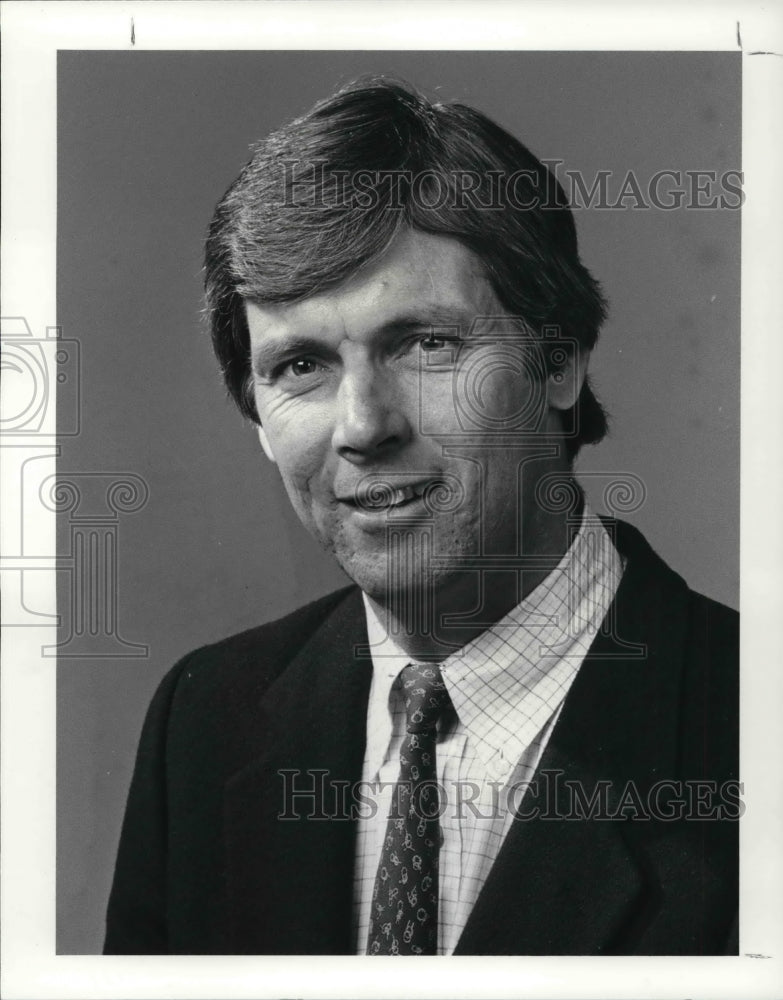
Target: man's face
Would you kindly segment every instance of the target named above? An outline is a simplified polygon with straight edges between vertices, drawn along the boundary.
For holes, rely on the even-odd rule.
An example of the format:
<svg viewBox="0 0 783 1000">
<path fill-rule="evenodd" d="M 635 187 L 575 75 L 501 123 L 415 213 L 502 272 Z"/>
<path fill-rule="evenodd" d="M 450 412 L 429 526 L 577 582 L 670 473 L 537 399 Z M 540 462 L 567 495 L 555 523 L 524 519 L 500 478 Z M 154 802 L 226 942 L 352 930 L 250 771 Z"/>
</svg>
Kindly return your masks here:
<svg viewBox="0 0 783 1000">
<path fill-rule="evenodd" d="M 292 504 L 305 526 L 336 558 L 348 575 L 368 594 L 381 602 L 392 593 L 424 587 L 447 588 L 476 555 L 512 555 L 535 552 L 543 517 L 534 495 L 535 482 L 543 472 L 564 467 L 550 440 L 542 449 L 541 436 L 558 431 L 556 410 L 572 404 L 571 394 L 546 379 L 531 376 L 528 348 L 514 337 L 476 256 L 455 239 L 406 230 L 397 237 L 386 254 L 341 285 L 296 303 L 246 305 L 260 434 L 267 455 L 277 464 Z"/>
</svg>

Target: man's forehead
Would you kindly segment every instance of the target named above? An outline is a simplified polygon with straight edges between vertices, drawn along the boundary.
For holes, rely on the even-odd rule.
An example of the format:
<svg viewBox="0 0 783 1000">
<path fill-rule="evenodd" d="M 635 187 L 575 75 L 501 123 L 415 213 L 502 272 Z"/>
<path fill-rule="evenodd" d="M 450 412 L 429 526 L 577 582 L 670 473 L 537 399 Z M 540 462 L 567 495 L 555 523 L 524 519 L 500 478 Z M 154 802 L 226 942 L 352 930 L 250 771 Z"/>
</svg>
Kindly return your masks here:
<svg viewBox="0 0 783 1000">
<path fill-rule="evenodd" d="M 250 326 L 269 335 L 303 325 L 313 334 L 320 328 L 344 325 L 348 327 L 354 322 L 384 328 L 396 326 L 470 326 L 478 315 L 496 314 L 502 311 L 478 256 L 453 238 L 407 230 L 400 234 L 382 257 L 366 265 L 341 283 L 294 302 L 274 303 L 246 299 L 247 318 Z"/>
</svg>

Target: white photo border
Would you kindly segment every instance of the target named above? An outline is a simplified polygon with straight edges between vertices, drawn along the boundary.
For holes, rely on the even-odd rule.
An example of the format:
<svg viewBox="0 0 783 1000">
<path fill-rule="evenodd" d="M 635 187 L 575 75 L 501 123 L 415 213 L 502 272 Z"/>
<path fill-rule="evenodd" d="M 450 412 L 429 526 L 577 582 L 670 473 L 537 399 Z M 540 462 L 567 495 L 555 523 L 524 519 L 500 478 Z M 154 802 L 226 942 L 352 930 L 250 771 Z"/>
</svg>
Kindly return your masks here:
<svg viewBox="0 0 783 1000">
<path fill-rule="evenodd" d="M 779 706 L 783 704 L 781 587 L 783 494 L 779 455 L 783 405 L 777 373 L 783 371 L 782 214 L 775 197 L 783 164 L 779 126 L 783 91 L 783 17 L 781 11 L 748 4 L 583 3 L 429 2 L 303 0 L 299 2 L 15 2 L 3 2 L 3 316 L 25 316 L 34 331 L 44 331 L 56 315 L 56 58 L 62 49 L 425 49 L 742 51 L 744 204 L 742 216 L 742 371 L 741 610 L 743 617 L 742 770 L 747 808 L 741 827 L 742 856 L 740 956 L 720 958 L 477 958 L 419 959 L 416 965 L 417 989 L 431 997 L 778 997 L 783 994 L 783 753 Z M 54 624 L 5 631 L 2 667 L 2 995 L 7 998 L 137 998 L 381 997 L 410 991 L 395 988 L 385 959 L 248 957 L 57 956 L 55 948 L 55 659 L 41 657 L 41 647 L 56 641 Z M 38 573 L 30 604 L 56 615 L 54 571 Z M 41 509 L 35 527 L 40 552 L 55 552 L 55 514 Z M 52 419 L 42 427 L 37 454 L 55 473 L 56 437 Z M 19 506 L 18 479 L 3 479 L 3 504 L 8 522 Z M 12 554 L 3 563 L 3 572 L 14 570 Z"/>
</svg>

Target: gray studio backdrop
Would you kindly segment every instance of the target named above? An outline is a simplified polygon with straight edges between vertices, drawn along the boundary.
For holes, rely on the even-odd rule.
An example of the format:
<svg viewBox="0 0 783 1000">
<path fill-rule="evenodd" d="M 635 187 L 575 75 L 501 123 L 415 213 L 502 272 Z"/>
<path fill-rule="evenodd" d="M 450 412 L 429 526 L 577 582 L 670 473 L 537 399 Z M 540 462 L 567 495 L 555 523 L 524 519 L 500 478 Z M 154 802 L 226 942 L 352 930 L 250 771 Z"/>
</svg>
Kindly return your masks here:
<svg viewBox="0 0 783 1000">
<path fill-rule="evenodd" d="M 58 325 L 80 345 L 80 433 L 63 439 L 59 470 L 98 496 L 91 546 L 94 581 L 116 597 L 114 638 L 104 639 L 109 612 L 98 613 L 92 635 L 67 648 L 58 669 L 58 952 L 95 953 L 102 945 L 104 911 L 135 748 L 145 708 L 162 673 L 190 648 L 271 619 L 344 583 L 342 573 L 317 551 L 290 511 L 274 468 L 265 461 L 255 436 L 225 398 L 201 318 L 201 258 L 204 233 L 216 201 L 246 159 L 250 143 L 354 76 L 378 71 L 404 77 L 431 95 L 472 103 L 517 135 L 535 152 L 591 179 L 608 170 L 613 202 L 629 170 L 645 183 L 658 171 L 740 170 L 740 56 L 726 53 L 307 52 L 60 52 L 58 85 Z M 739 212 L 726 209 L 633 209 L 632 197 L 623 209 L 583 209 L 576 214 L 582 255 L 609 295 L 611 314 L 592 365 L 597 390 L 613 416 L 612 437 L 580 458 L 581 472 L 634 474 L 646 485 L 646 502 L 626 517 L 641 528 L 662 556 L 696 588 L 733 606 L 738 602 L 739 397 Z M 86 562 L 71 559 L 59 582 L 64 639 L 69 635 Z M 71 507 L 60 518 L 59 545 L 73 558 L 75 512 Z M 583 480 L 599 511 L 608 475 Z M 118 490 L 101 518 L 111 482 L 130 481 Z"/>
</svg>

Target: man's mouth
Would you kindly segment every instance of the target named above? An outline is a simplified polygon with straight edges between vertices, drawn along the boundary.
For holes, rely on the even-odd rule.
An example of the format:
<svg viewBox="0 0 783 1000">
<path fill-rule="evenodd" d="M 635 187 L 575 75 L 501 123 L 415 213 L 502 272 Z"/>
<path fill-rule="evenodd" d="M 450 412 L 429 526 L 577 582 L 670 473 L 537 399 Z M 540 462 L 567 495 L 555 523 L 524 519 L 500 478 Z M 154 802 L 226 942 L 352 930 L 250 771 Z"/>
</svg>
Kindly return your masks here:
<svg viewBox="0 0 783 1000">
<path fill-rule="evenodd" d="M 361 510 L 375 512 L 402 508 L 420 499 L 431 484 L 427 481 L 401 486 L 394 486 L 387 482 L 377 482 L 357 490 L 353 495 L 340 498 L 342 502 L 347 503 Z"/>
</svg>

